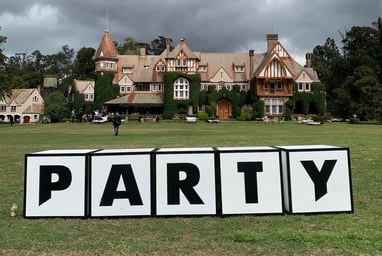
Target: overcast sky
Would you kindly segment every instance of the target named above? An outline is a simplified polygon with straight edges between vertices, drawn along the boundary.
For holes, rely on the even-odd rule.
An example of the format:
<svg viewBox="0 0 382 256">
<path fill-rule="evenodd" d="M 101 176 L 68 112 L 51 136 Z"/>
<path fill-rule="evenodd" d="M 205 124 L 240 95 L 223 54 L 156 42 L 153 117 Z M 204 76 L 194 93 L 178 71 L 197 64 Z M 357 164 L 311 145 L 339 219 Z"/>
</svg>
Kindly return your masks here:
<svg viewBox="0 0 382 256">
<path fill-rule="evenodd" d="M 160 36 L 172 38 L 174 47 L 182 36 L 193 51 L 210 52 L 238 52 L 247 53 L 250 48 L 258 52 L 264 52 L 266 48 L 266 33 L 279 33 L 279 40 L 286 49 L 300 64 L 305 64 L 305 52 L 312 52 L 315 46 L 324 44 L 328 37 L 335 39 L 337 46 L 342 46 L 340 34 L 354 26 L 369 26 L 382 15 L 382 0 L 317 0 L 313 1 L 299 0 L 135 0 L 0 0 L 0 35 L 8 37 L 7 42 L 1 46 L 7 56 L 20 52 L 31 53 L 35 50 L 39 50 L 44 54 L 51 54 L 59 52 L 64 44 L 77 51 L 82 47 L 90 47 L 97 48 L 106 28 L 108 28 L 114 41 L 122 43 L 125 37 L 132 37 L 138 41 L 148 43 Z"/>
</svg>

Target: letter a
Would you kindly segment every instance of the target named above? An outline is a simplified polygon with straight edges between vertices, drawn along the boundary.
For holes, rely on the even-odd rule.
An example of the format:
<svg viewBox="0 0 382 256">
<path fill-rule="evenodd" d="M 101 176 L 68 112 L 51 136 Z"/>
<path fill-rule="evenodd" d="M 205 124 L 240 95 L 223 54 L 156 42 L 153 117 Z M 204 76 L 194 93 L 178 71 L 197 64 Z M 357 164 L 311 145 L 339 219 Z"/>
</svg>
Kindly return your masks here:
<svg viewBox="0 0 382 256">
<path fill-rule="evenodd" d="M 143 205 L 141 197 L 139 193 L 138 187 L 132 170 L 131 165 L 112 165 L 112 166 L 105 188 L 100 204 L 100 206 L 112 206 L 113 202 L 115 198 L 128 198 L 131 205 Z M 122 176 L 126 189 L 125 191 L 117 191 L 118 184 L 120 179 Z"/>
</svg>

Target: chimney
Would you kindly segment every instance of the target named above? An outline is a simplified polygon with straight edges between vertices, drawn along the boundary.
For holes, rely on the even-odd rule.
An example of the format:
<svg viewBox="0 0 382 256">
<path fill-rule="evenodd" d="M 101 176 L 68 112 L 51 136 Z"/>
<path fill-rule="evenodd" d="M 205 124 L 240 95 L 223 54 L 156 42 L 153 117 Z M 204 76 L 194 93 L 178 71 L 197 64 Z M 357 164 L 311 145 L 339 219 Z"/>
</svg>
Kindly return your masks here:
<svg viewBox="0 0 382 256">
<path fill-rule="evenodd" d="M 253 75 L 254 61 L 254 51 L 255 50 L 251 49 L 249 51 L 249 65 L 250 65 L 249 70 L 250 74 L 249 72 L 249 80 L 251 79 Z"/>
<path fill-rule="evenodd" d="M 306 53 L 305 58 L 306 56 L 306 62 L 305 67 L 308 68 L 312 68 L 312 53 Z"/>
<path fill-rule="evenodd" d="M 166 38 L 166 52 L 169 53 L 170 51 L 171 39 L 170 38 Z"/>
<path fill-rule="evenodd" d="M 141 58 L 145 58 L 146 56 L 146 44 L 144 43 L 139 43 L 139 57 Z"/>
<path fill-rule="evenodd" d="M 277 44 L 278 40 L 278 34 L 267 34 L 267 51 L 269 51 Z"/>
</svg>

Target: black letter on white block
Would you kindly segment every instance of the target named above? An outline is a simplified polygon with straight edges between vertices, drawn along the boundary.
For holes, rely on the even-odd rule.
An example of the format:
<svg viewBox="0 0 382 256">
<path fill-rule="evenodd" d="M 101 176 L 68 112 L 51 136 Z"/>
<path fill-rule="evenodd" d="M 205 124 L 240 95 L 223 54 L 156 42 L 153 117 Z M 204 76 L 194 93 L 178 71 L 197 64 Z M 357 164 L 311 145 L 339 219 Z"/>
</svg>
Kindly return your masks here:
<svg viewBox="0 0 382 256">
<path fill-rule="evenodd" d="M 317 201 L 323 196 L 327 193 L 327 182 L 333 170 L 337 160 L 325 160 L 325 161 L 321 170 L 320 172 L 313 161 L 301 161 L 302 164 L 306 170 L 314 184 L 315 188 L 315 200 Z"/>
<path fill-rule="evenodd" d="M 262 162 L 238 162 L 237 164 L 238 168 L 238 172 L 242 172 L 244 173 L 245 185 L 245 191 L 246 203 L 258 203 L 257 172 L 261 172 L 263 171 L 263 167 Z"/>
<path fill-rule="evenodd" d="M 167 166 L 167 182 L 168 200 L 168 204 L 172 205 L 176 204 L 180 204 L 180 189 L 191 204 L 204 204 L 202 200 L 193 188 L 193 187 L 199 183 L 200 177 L 199 169 L 194 164 L 188 163 L 168 163 Z M 179 176 L 180 172 L 186 172 L 186 179 L 182 180 L 179 180 Z"/>
<path fill-rule="evenodd" d="M 131 165 L 112 165 L 112 166 L 105 188 L 103 195 L 101 199 L 100 206 L 112 206 L 114 199 L 119 198 L 129 198 L 130 204 L 133 205 L 143 205 L 142 201 L 134 175 Z M 127 191 L 117 191 L 118 185 L 121 175 Z"/>
<path fill-rule="evenodd" d="M 39 196 L 39 205 L 41 205 L 51 198 L 51 192 L 54 190 L 64 190 L 70 186 L 72 180 L 72 176 L 70 171 L 67 167 L 58 165 L 53 165 L 49 166 L 40 166 L 40 173 Z M 58 174 L 58 179 L 56 182 L 52 182 L 52 174 Z"/>
</svg>

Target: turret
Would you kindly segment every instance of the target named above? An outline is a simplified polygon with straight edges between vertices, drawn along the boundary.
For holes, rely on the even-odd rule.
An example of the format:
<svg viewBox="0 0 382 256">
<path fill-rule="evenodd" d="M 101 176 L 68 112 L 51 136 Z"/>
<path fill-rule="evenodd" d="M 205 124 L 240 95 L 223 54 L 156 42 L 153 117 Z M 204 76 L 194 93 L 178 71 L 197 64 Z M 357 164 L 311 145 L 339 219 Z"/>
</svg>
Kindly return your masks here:
<svg viewBox="0 0 382 256">
<path fill-rule="evenodd" d="M 96 67 L 96 71 L 111 71 L 116 72 L 117 70 L 118 57 L 118 53 L 110 34 L 108 30 L 106 30 L 103 37 L 101 42 L 96 52 L 95 57 Z"/>
</svg>

